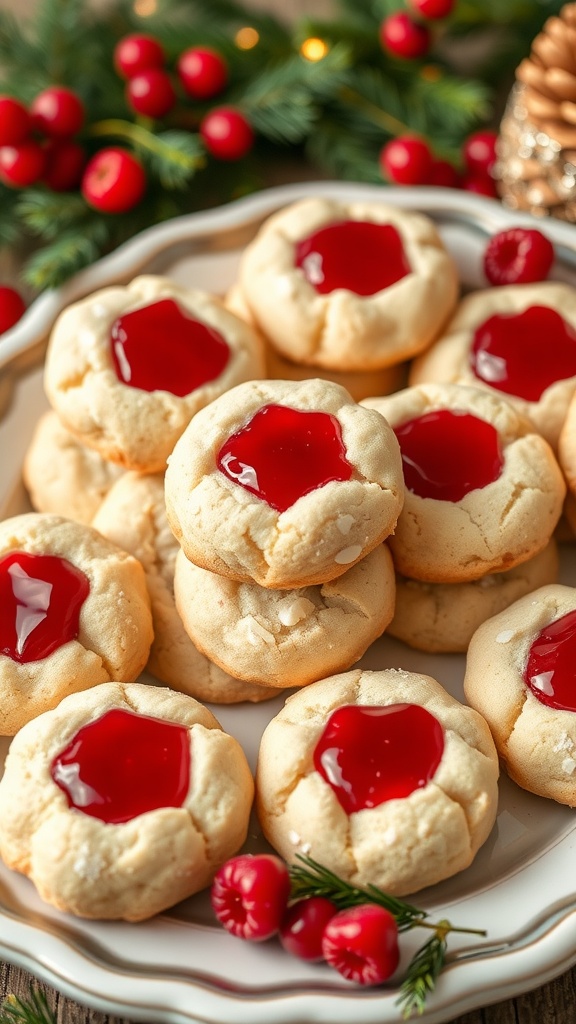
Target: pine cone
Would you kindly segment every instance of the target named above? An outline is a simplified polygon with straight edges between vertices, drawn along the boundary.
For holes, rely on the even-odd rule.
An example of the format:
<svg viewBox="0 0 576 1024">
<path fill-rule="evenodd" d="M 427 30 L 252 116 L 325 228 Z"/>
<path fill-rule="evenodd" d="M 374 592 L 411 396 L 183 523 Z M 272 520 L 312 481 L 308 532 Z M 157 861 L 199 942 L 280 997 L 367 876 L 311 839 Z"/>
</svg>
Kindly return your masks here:
<svg viewBox="0 0 576 1024">
<path fill-rule="evenodd" d="M 526 210 L 538 216 L 549 215 L 576 223 L 576 3 L 569 3 L 562 8 L 558 16 L 550 17 L 532 44 L 530 56 L 521 63 L 516 72 L 516 83 L 511 93 L 501 125 L 498 143 L 498 161 L 495 172 L 499 182 L 499 192 L 504 203 L 514 209 Z"/>
</svg>

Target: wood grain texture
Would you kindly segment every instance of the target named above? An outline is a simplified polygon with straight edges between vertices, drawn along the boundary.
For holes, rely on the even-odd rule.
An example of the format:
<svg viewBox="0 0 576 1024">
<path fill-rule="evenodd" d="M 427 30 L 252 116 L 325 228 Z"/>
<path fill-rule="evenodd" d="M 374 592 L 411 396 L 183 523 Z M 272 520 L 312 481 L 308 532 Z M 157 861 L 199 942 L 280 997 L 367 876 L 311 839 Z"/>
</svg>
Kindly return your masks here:
<svg viewBox="0 0 576 1024">
<path fill-rule="evenodd" d="M 521 996 L 456 1017 L 446 1019 L 446 1024 L 576 1024 L 576 967 L 549 984 Z M 50 1005 L 56 1013 L 58 1024 L 131 1024 L 123 1018 L 110 1017 L 65 997 L 53 989 L 38 981 L 30 974 L 11 965 L 0 963 L 0 1001 L 10 994 L 26 998 L 33 987 L 39 987 L 46 995 Z M 286 20 L 304 15 L 329 15 L 333 8 L 330 0 L 252 0 L 252 6 L 272 11 Z M 0 9 L 11 9 L 26 17 L 33 12 L 36 0 L 0 0 Z M 6 264 L 2 268 L 6 276 L 11 276 L 8 268 Z M 100 5 L 105 0 L 92 0 Z"/>
</svg>

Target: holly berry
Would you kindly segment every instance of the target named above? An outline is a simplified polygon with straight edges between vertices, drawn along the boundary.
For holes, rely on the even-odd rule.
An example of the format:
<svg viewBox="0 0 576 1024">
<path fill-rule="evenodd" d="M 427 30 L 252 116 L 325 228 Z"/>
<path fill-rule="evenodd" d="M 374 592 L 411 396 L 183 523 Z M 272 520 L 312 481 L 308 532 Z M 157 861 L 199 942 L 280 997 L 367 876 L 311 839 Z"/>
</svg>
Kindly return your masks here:
<svg viewBox="0 0 576 1024">
<path fill-rule="evenodd" d="M 413 185 L 426 183 L 429 179 L 433 163 L 431 151 L 426 142 L 416 137 L 402 136 L 388 142 L 380 151 L 379 162 L 383 175 L 389 180 L 398 184 Z"/>
<path fill-rule="evenodd" d="M 326 924 L 322 942 L 323 955 L 327 962 L 346 978 L 364 985 L 378 985 L 390 977 L 397 968 L 399 961 L 398 928 L 394 917 L 385 909 L 375 904 L 363 904 L 339 912 Z"/>
<path fill-rule="evenodd" d="M 219 107 L 212 110 L 201 120 L 199 128 L 200 134 L 209 153 L 220 160 L 239 160 L 248 153 L 254 144 L 254 131 L 249 123 L 240 111 L 232 107 Z"/>
<path fill-rule="evenodd" d="M 85 168 L 81 183 L 81 192 L 87 202 L 98 211 L 111 214 L 126 212 L 139 203 L 145 192 L 146 180 L 144 171 L 140 163 L 132 154 L 119 147 L 110 147 L 100 151 L 91 158 Z"/>
<path fill-rule="evenodd" d="M 24 301 L 18 292 L 10 286 L 0 286 L 0 335 L 7 331 L 17 323 L 25 311 L 25 305 Z"/>
<path fill-rule="evenodd" d="M 323 897 L 311 897 L 300 900 L 289 907 L 282 921 L 279 933 L 280 942 L 286 951 L 304 960 L 314 961 L 323 959 L 322 944 L 322 939 L 325 927 L 330 919 L 336 914 L 337 908 L 331 901 Z"/>
<path fill-rule="evenodd" d="M 135 75 L 151 68 L 158 68 L 163 66 L 165 62 L 165 53 L 159 41 L 153 36 L 135 33 L 126 36 L 118 42 L 114 50 L 113 57 L 115 69 L 120 76 L 129 79 Z"/>
<path fill-rule="evenodd" d="M 170 79 L 166 72 L 158 68 L 148 68 L 130 78 L 126 87 L 126 97 L 130 105 L 137 113 L 154 118 L 161 118 L 172 109 L 176 101 L 176 95 Z"/>
<path fill-rule="evenodd" d="M 452 164 L 444 160 L 433 160 L 430 172 L 429 177 L 426 183 L 430 185 L 457 188 L 460 182 L 458 171 Z"/>
<path fill-rule="evenodd" d="M 485 250 L 483 262 L 485 276 L 491 284 L 500 285 L 538 282 L 547 278 L 554 260 L 554 246 L 549 240 L 537 229 L 512 228 L 498 233 L 491 238 Z"/>
<path fill-rule="evenodd" d="M 400 11 L 387 16 L 381 24 L 379 34 L 382 47 L 394 55 L 403 59 L 414 59 L 422 56 L 428 52 L 430 45 L 431 38 L 429 29 L 424 25 L 416 22 L 405 12 Z"/>
<path fill-rule="evenodd" d="M 229 860 L 216 872 L 211 891 L 212 907 L 220 923 L 235 936 L 254 941 L 263 941 L 278 932 L 286 909 L 290 891 L 290 880 L 287 866 L 280 858 L 272 854 L 240 855 Z"/>
<path fill-rule="evenodd" d="M 51 189 L 56 192 L 69 191 L 77 188 L 81 182 L 83 170 L 86 162 L 86 153 L 83 147 L 73 140 L 69 139 L 50 140 L 44 148 L 46 159 L 45 169 L 41 180 Z"/>
<path fill-rule="evenodd" d="M 45 154 L 39 143 L 31 139 L 16 145 L 6 145 L 0 147 L 0 180 L 9 187 L 22 188 L 32 185 L 40 179 L 44 171 L 46 159 Z"/>
<path fill-rule="evenodd" d="M 58 86 L 48 88 L 36 96 L 31 105 L 30 111 L 34 128 L 51 138 L 68 138 L 76 134 L 82 126 L 85 114 L 83 103 L 77 94 L 70 89 Z"/>
<path fill-rule="evenodd" d="M 456 0 L 409 0 L 409 4 L 416 13 L 427 19 L 431 20 L 444 19 L 450 15 L 455 5 Z"/>
<path fill-rule="evenodd" d="M 466 138 L 462 147 L 462 153 L 466 166 L 471 173 L 489 176 L 496 160 L 496 151 L 497 133 L 489 130 L 474 132 Z"/>
<path fill-rule="evenodd" d="M 489 176 L 485 174 L 475 173 L 470 173 L 463 176 L 461 183 L 461 187 L 465 190 L 469 191 L 492 198 L 498 198 L 498 193 L 495 181 Z"/>
<path fill-rule="evenodd" d="M 16 145 L 24 141 L 31 130 L 32 125 L 30 116 L 24 105 L 14 98 L 7 96 L 0 96 L 0 146 L 7 146 Z"/>
<path fill-rule="evenodd" d="M 212 98 L 222 92 L 228 81 L 228 67 L 223 57 L 213 49 L 206 47 L 194 47 L 186 50 L 180 55 L 177 64 L 177 70 L 182 87 L 187 95 L 195 99 L 204 100 Z"/>
</svg>

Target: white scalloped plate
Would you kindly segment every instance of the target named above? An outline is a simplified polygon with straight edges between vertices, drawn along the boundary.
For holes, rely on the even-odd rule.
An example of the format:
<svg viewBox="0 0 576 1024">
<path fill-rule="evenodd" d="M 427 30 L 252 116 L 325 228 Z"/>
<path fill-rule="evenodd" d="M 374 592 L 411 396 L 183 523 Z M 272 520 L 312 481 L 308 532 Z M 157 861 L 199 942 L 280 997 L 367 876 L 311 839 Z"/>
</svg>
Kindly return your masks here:
<svg viewBox="0 0 576 1024">
<path fill-rule="evenodd" d="M 329 1024 L 383 1024 L 400 1020 L 397 984 L 364 990 L 347 983 L 326 966 L 305 964 L 283 953 L 275 941 L 253 946 L 234 939 L 213 923 L 206 892 L 181 904 L 170 912 L 142 924 L 87 922 L 58 913 L 42 903 L 28 880 L 0 866 L 0 956 L 30 971 L 68 995 L 106 1013 L 169 1024 Z M 465 193 L 438 189 L 396 189 L 340 183 L 311 183 L 271 189 L 216 210 L 177 219 L 148 230 L 71 280 L 64 288 L 42 296 L 0 343 L 0 400 L 14 396 L 0 424 L 0 509 L 3 517 L 27 507 L 18 471 L 36 420 L 44 407 L 40 362 L 47 335 L 56 315 L 67 303 L 105 285 L 126 281 L 139 272 L 162 273 L 195 286 L 223 293 L 234 279 L 239 253 L 268 213 L 300 197 L 318 195 L 359 200 L 376 198 L 432 215 L 459 265 L 465 286 L 482 288 L 481 257 L 487 235 L 504 227 L 534 221 L 507 212 L 496 202 Z M 467 1011 L 541 985 L 576 962 L 576 887 L 572 880 L 576 819 L 572 810 L 525 793 L 503 777 L 498 816 L 494 831 L 469 870 L 413 898 L 436 918 L 447 917 L 455 924 L 487 929 L 486 939 L 453 936 L 448 964 L 422 1018 L 428 1024 L 437 1024 Z M 373 645 L 360 664 L 372 668 L 397 667 L 430 673 L 462 700 L 463 657 L 424 655 L 386 637 Z M 226 730 L 237 736 L 254 766 L 259 738 L 266 723 L 282 704 L 281 695 L 272 702 L 246 707 L 212 708 Z M 548 220 L 545 226 L 560 255 L 553 276 L 576 284 L 576 228 Z M 576 563 L 569 547 L 562 554 L 562 580 L 576 583 Z M 405 937 L 403 964 L 426 936 L 417 932 Z M 255 821 L 246 848 L 253 851 L 263 847 Z M 0 741 L 0 756 L 7 750 L 8 741 Z"/>
</svg>

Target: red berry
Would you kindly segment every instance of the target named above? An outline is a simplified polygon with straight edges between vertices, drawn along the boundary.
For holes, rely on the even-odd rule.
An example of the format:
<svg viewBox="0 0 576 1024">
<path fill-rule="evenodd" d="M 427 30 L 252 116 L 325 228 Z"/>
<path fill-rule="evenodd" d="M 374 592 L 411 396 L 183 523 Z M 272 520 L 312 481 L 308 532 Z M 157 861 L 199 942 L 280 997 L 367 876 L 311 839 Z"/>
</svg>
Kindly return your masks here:
<svg viewBox="0 0 576 1024">
<path fill-rule="evenodd" d="M 82 126 L 85 113 L 83 103 L 77 94 L 68 88 L 55 86 L 47 89 L 36 96 L 31 105 L 30 109 L 34 128 L 50 137 L 63 138 L 69 138 L 78 132 Z"/>
<path fill-rule="evenodd" d="M 210 48 L 195 47 L 186 50 L 180 55 L 177 65 L 178 74 L 183 88 L 186 94 L 196 99 L 204 100 L 212 98 L 222 92 L 228 80 L 228 68 L 226 62 L 220 54 Z"/>
<path fill-rule="evenodd" d="M 365 904 L 340 911 L 326 925 L 322 942 L 323 955 L 327 962 L 346 978 L 364 985 L 378 985 L 390 977 L 397 968 L 399 960 L 398 929 L 394 917 L 385 908 L 372 904 Z"/>
<path fill-rule="evenodd" d="M 456 0 L 409 0 L 410 7 L 420 15 L 430 20 L 443 19 L 450 15 L 455 5 Z"/>
<path fill-rule="evenodd" d="M 489 175 L 494 165 L 496 158 L 496 152 L 497 132 L 487 130 L 476 132 L 467 137 L 462 146 L 462 153 L 466 166 L 471 173 Z"/>
<path fill-rule="evenodd" d="M 39 143 L 33 140 L 29 140 L 16 145 L 4 146 L 0 147 L 0 181 L 11 187 L 22 188 L 32 185 L 40 179 L 44 171 L 46 158 L 43 150 Z"/>
<path fill-rule="evenodd" d="M 170 79 L 166 72 L 157 68 L 150 68 L 139 73 L 130 78 L 126 87 L 126 98 L 130 105 L 137 113 L 154 118 L 161 118 L 171 110 L 176 101 L 176 95 Z"/>
<path fill-rule="evenodd" d="M 287 906 L 290 890 L 290 880 L 287 867 L 279 857 L 269 854 L 255 855 L 240 855 L 229 860 L 216 872 L 211 891 L 212 907 L 220 923 L 235 936 L 254 941 L 263 941 L 278 931 Z"/>
<path fill-rule="evenodd" d="M 49 188 L 56 192 L 69 191 L 77 188 L 81 182 L 83 170 L 86 162 L 86 153 L 82 146 L 73 140 L 66 139 L 62 140 L 50 140 L 44 148 L 46 159 L 46 165 L 42 180 Z"/>
<path fill-rule="evenodd" d="M 0 146 L 11 145 L 16 145 L 24 141 L 31 130 L 32 125 L 30 116 L 24 105 L 14 98 L 7 96 L 0 96 Z"/>
<path fill-rule="evenodd" d="M 202 119 L 199 130 L 208 151 L 216 158 L 222 160 L 236 160 L 241 158 L 249 152 L 254 142 L 254 133 L 252 127 L 246 119 L 235 107 L 219 107 L 212 110 Z"/>
<path fill-rule="evenodd" d="M 461 183 L 461 187 L 465 190 L 493 198 L 498 198 L 498 193 L 495 181 L 489 176 L 485 174 L 475 173 L 470 173 L 463 176 Z"/>
<path fill-rule="evenodd" d="M 457 171 L 455 167 L 447 161 L 443 160 L 433 160 L 429 177 L 426 183 L 431 185 L 456 188 L 459 184 L 460 179 Z"/>
<path fill-rule="evenodd" d="M 392 140 L 385 145 L 380 152 L 379 161 L 383 175 L 389 180 L 399 184 L 412 185 L 423 184 L 428 181 L 432 167 L 432 155 L 427 143 L 417 137 L 403 136 Z"/>
<path fill-rule="evenodd" d="M 81 183 L 81 192 L 87 202 L 96 209 L 105 213 L 120 213 L 128 211 L 140 202 L 145 192 L 146 180 L 143 168 L 136 158 L 126 151 L 117 147 L 109 147 L 98 152 L 90 160 L 85 168 Z"/>
<path fill-rule="evenodd" d="M 551 269 L 554 259 L 554 248 L 549 239 L 536 229 L 512 228 L 498 233 L 491 238 L 485 250 L 483 264 L 486 277 L 491 284 L 500 285 L 532 283 L 546 279 Z"/>
<path fill-rule="evenodd" d="M 321 897 L 312 897 L 298 901 L 288 908 L 281 925 L 279 934 L 280 942 L 286 951 L 304 960 L 313 961 L 323 959 L 322 944 L 323 933 L 327 923 L 337 912 L 336 906 L 328 899 Z"/>
<path fill-rule="evenodd" d="M 381 45 L 395 56 L 405 59 L 414 59 L 426 54 L 430 46 L 430 33 L 427 27 L 414 21 L 407 13 L 399 11 L 385 18 L 380 27 L 380 39 Z"/>
<path fill-rule="evenodd" d="M 0 335 L 7 331 L 17 323 L 25 311 L 25 304 L 19 293 L 13 288 L 6 286 L 0 286 Z"/>
<path fill-rule="evenodd" d="M 161 45 L 155 37 L 143 34 L 131 34 L 120 40 L 115 48 L 113 57 L 115 69 L 120 76 L 128 79 L 145 70 L 155 67 L 162 67 L 165 62 L 165 54 Z"/>
</svg>

